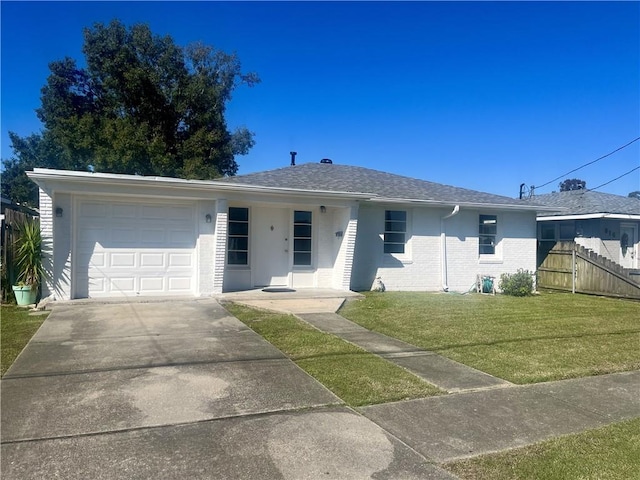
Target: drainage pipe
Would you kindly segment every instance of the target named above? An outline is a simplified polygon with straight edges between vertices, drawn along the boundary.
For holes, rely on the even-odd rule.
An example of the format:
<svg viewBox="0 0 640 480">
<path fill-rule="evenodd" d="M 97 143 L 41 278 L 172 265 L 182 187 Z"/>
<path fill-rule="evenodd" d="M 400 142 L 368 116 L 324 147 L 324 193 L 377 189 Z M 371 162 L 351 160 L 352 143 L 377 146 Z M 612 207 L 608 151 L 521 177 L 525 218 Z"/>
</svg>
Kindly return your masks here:
<svg viewBox="0 0 640 480">
<path fill-rule="evenodd" d="M 446 243 L 446 239 L 445 220 L 446 220 L 458 214 L 460 210 L 460 206 L 455 204 L 453 211 L 447 215 L 441 217 L 441 234 L 440 232 L 441 247 L 440 249 L 441 259 L 442 290 L 446 292 L 449 290 L 447 274 L 447 262 Z"/>
</svg>

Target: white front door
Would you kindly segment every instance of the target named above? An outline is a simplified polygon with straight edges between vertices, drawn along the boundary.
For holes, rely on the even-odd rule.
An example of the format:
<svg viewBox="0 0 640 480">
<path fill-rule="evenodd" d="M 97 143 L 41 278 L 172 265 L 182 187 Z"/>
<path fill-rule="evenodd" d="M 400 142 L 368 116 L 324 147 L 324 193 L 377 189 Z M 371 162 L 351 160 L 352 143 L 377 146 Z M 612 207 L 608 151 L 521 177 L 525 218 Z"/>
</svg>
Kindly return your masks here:
<svg viewBox="0 0 640 480">
<path fill-rule="evenodd" d="M 253 250 L 252 258 L 254 286 L 260 287 L 269 286 L 289 286 L 290 256 L 289 252 L 290 248 L 290 210 L 283 208 L 253 208 L 252 213 L 252 223 L 251 230 Z"/>
<path fill-rule="evenodd" d="M 638 268 L 638 250 L 637 252 L 638 235 L 637 226 L 633 224 L 621 224 L 620 237 L 620 264 L 625 268 Z"/>
</svg>

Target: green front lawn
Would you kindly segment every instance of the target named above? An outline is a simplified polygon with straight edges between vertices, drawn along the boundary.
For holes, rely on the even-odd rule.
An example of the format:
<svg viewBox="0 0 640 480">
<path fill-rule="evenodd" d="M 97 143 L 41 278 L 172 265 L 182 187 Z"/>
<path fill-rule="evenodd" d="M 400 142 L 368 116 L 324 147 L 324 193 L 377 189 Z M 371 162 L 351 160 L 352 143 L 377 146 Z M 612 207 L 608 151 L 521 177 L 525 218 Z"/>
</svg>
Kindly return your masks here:
<svg viewBox="0 0 640 480">
<path fill-rule="evenodd" d="M 598 429 L 558 438 L 538 444 L 504 452 L 482 456 L 477 458 L 445 464 L 444 468 L 463 479 L 476 480 L 529 480 L 534 479 L 557 480 L 584 479 L 601 480 L 628 480 L 640 478 L 640 418 L 629 421 L 611 425 Z"/>
<path fill-rule="evenodd" d="M 298 365 L 349 405 L 358 406 L 430 396 L 442 393 L 437 388 L 398 366 L 370 353 L 333 335 L 321 332 L 293 316 L 251 308 L 237 304 L 226 304 L 225 308 L 231 313 L 287 355 Z"/>
<path fill-rule="evenodd" d="M 27 309 L 11 305 L 2 305 L 0 308 L 0 359 L 1 375 L 3 376 L 26 345 L 47 317 L 47 314 L 30 316 Z"/>
<path fill-rule="evenodd" d="M 640 303 L 631 301 L 599 297 L 558 293 L 547 293 L 530 297 L 519 298 L 500 295 L 494 296 L 473 294 L 467 295 L 406 292 L 366 293 L 364 300 L 348 302 L 340 311 L 341 315 L 369 329 L 394 337 L 515 383 L 522 384 L 640 369 Z"/>
</svg>

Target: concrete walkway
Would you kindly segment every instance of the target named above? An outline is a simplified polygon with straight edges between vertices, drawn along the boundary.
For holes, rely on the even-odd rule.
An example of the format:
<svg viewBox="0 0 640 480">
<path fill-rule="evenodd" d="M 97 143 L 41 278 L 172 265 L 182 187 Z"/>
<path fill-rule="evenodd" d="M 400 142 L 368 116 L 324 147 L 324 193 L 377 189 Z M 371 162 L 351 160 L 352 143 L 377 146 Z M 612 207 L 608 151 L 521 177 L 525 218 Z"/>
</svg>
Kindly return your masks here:
<svg viewBox="0 0 640 480">
<path fill-rule="evenodd" d="M 173 300 L 169 301 L 116 303 L 82 302 L 57 306 L 1 381 L 1 468 L 3 480 L 64 478 L 69 479 L 210 479 L 214 478 L 245 479 L 424 479 L 444 480 L 453 478 L 364 416 L 345 406 L 340 400 L 252 330 L 233 317 L 214 300 Z"/>
<path fill-rule="evenodd" d="M 361 294 L 332 290 L 313 290 L 312 296 L 303 291 L 275 292 L 260 290 L 224 294 L 220 299 L 232 301 L 253 307 L 293 314 L 322 331 L 333 334 L 366 350 L 405 368 L 430 383 L 450 393 L 481 389 L 507 387 L 513 384 L 436 354 L 382 334 L 371 331 L 335 313 L 346 300 L 362 298 Z"/>
<path fill-rule="evenodd" d="M 430 383 L 450 393 L 473 390 L 511 386 L 510 383 L 431 352 L 426 351 L 405 342 L 366 329 L 334 313 L 306 313 L 296 315 L 320 330 L 333 334 L 405 368 Z"/>
<path fill-rule="evenodd" d="M 527 445 L 558 436 L 575 433 L 640 416 L 640 371 L 628 372 L 522 386 L 518 386 L 396 339 L 366 329 L 336 314 L 335 304 L 322 304 L 310 298 L 308 306 L 301 297 L 295 303 L 270 300 L 270 307 L 276 310 L 292 313 L 322 331 L 333 334 L 401 366 L 429 382 L 447 391 L 449 395 L 364 407 L 357 410 L 431 461 L 441 463 Z"/>
</svg>

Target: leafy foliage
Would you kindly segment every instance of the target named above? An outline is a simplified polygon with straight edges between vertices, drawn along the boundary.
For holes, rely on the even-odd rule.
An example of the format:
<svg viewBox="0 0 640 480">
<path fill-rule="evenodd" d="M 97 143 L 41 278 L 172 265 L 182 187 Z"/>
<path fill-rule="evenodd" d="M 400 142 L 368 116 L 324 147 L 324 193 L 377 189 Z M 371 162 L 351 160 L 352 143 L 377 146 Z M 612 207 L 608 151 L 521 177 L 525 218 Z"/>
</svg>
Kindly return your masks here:
<svg viewBox="0 0 640 480">
<path fill-rule="evenodd" d="M 578 190 L 582 190 L 586 189 L 586 181 L 578 179 L 566 179 L 559 184 L 560 192 Z"/>
<path fill-rule="evenodd" d="M 36 167 L 78 170 L 83 170 L 84 166 L 76 163 L 58 146 L 54 143 L 49 132 L 45 132 L 41 134 L 35 134 L 25 137 L 20 137 L 13 132 L 9 132 L 11 142 L 14 153 L 14 157 L 2 161 L 3 168 L 1 190 L 3 196 L 12 200 L 16 203 L 34 207 L 38 206 L 38 186 L 27 178 L 25 172 Z"/>
<path fill-rule="evenodd" d="M 115 20 L 106 25 L 100 23 L 84 30 L 84 68 L 80 68 L 74 59 L 69 57 L 49 63 L 50 74 L 41 92 L 41 106 L 36 112 L 44 127 L 44 132 L 24 138 L 10 134 L 15 157 L 3 161 L 4 173 L 2 192 L 15 201 L 36 204 L 35 190 L 23 172 L 38 167 L 205 179 L 236 174 L 238 167 L 234 156 L 246 154 L 254 144 L 253 133 L 243 127 L 233 132 L 228 131 L 224 114 L 233 92 L 240 85 L 254 86 L 260 80 L 255 73 L 242 73 L 238 57 L 202 44 L 193 44 L 183 48 L 176 45 L 170 36 L 155 36 L 147 25 L 137 24 L 129 28 Z"/>
<path fill-rule="evenodd" d="M 519 297 L 531 295 L 533 291 L 533 280 L 532 273 L 527 270 L 520 269 L 514 274 L 503 273 L 500 278 L 499 286 L 504 294 Z"/>
<path fill-rule="evenodd" d="M 19 226 L 19 235 L 16 241 L 15 264 L 18 270 L 18 280 L 21 284 L 35 288 L 39 286 L 46 274 L 42 259 L 43 251 L 43 242 L 39 222 L 34 220 L 27 220 Z"/>
</svg>

